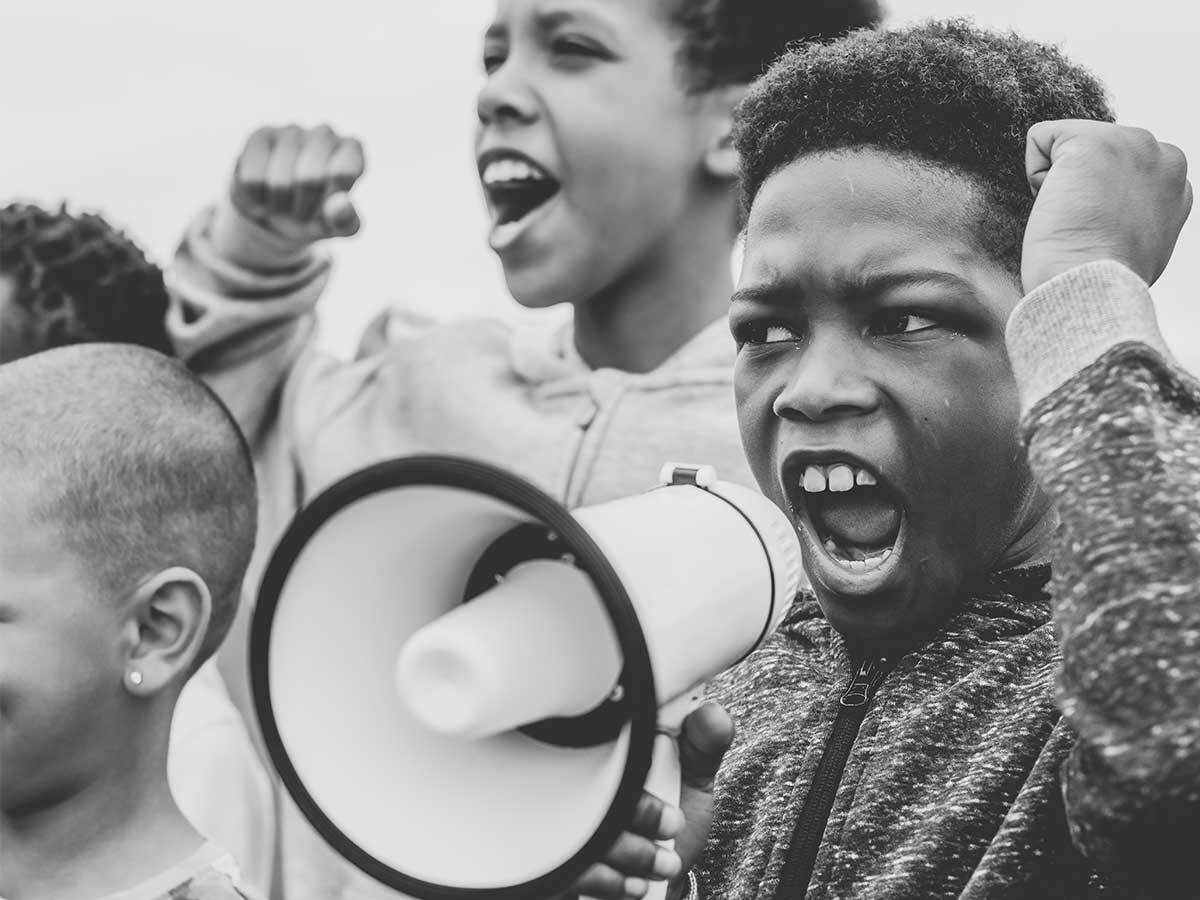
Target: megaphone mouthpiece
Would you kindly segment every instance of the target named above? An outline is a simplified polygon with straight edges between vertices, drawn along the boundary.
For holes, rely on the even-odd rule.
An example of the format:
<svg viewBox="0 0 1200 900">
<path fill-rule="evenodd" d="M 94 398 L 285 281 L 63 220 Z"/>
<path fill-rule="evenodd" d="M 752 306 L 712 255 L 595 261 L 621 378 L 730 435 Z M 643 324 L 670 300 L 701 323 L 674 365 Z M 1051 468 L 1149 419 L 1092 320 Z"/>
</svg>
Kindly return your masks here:
<svg viewBox="0 0 1200 900">
<path fill-rule="evenodd" d="M 401 699 L 419 723 L 436 732 L 465 739 L 480 739 L 548 718 L 578 716 L 600 705 L 611 694 L 620 673 L 622 658 L 612 626 L 590 578 L 566 561 L 537 559 L 519 564 L 491 589 L 419 630 L 406 642 L 397 661 L 396 680 Z"/>
</svg>

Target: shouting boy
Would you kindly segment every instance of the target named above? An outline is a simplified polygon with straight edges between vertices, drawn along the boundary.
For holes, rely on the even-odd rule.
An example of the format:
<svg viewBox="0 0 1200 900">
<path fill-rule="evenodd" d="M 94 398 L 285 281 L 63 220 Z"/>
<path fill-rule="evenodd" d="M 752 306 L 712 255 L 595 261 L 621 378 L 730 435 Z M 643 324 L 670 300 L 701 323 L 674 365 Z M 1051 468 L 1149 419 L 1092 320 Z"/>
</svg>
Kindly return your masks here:
<svg viewBox="0 0 1200 900">
<path fill-rule="evenodd" d="M 707 773 L 695 770 L 678 851 L 694 872 L 673 887 L 713 898 L 845 898 L 1183 896 L 1194 892 L 1192 855 L 1200 810 L 1200 386 L 1172 362 L 1159 332 L 1147 287 L 1165 268 L 1193 199 L 1182 152 L 1141 130 L 1116 126 L 1096 80 L 1049 47 L 955 22 L 851 36 L 827 46 L 789 52 L 754 89 L 741 109 L 738 139 L 749 211 L 745 265 L 731 308 L 740 425 L 760 487 L 795 518 L 812 584 L 768 643 L 715 688 L 737 725 L 737 738 L 718 775 L 711 833 L 702 854 L 713 765 L 729 735 L 729 721 L 713 706 L 688 723 L 685 760 L 707 749 Z M 644 871 L 655 845 L 627 836 L 595 878 Z"/>
</svg>

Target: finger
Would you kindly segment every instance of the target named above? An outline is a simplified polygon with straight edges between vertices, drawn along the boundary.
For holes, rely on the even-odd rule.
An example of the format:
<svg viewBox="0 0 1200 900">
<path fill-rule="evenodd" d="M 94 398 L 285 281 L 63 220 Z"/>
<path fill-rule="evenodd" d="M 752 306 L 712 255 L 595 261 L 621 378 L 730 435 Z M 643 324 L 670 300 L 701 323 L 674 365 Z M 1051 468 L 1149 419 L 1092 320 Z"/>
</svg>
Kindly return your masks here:
<svg viewBox="0 0 1200 900">
<path fill-rule="evenodd" d="M 267 205 L 272 213 L 290 215 L 293 192 L 295 185 L 295 167 L 302 145 L 303 131 L 297 126 L 292 125 L 280 130 L 277 136 L 266 171 Z"/>
<path fill-rule="evenodd" d="M 651 793 L 643 791 L 636 807 L 629 829 L 632 833 L 657 840 L 669 840 L 677 836 L 684 824 L 683 813 L 675 806 L 667 803 Z"/>
<path fill-rule="evenodd" d="M 343 138 L 333 152 L 329 161 L 327 180 L 327 192 L 332 193 L 349 191 L 365 172 L 365 152 L 361 142 L 353 138 Z"/>
<path fill-rule="evenodd" d="M 346 237 L 357 233 L 361 226 L 360 218 L 348 193 L 340 192 L 325 198 L 321 211 L 321 221 L 326 232 L 332 236 Z"/>
<path fill-rule="evenodd" d="M 682 784 L 692 788 L 706 790 L 711 788 L 725 753 L 731 745 L 734 735 L 734 723 L 728 713 L 717 703 L 709 701 L 701 705 L 684 720 L 679 741 Z"/>
<path fill-rule="evenodd" d="M 325 185 L 330 159 L 338 145 L 337 135 L 328 125 L 320 125 L 303 136 L 300 152 L 296 160 L 294 174 L 295 188 L 293 192 L 291 214 L 298 222 L 308 222 L 320 213 L 325 190 Z"/>
<path fill-rule="evenodd" d="M 1057 122 L 1039 122 L 1030 128 L 1027 134 L 1025 157 L 1026 176 L 1034 197 L 1038 194 L 1051 166 L 1052 151 L 1056 135 Z"/>
<path fill-rule="evenodd" d="M 629 897 L 636 898 L 644 897 L 649 888 L 649 884 L 645 879 L 635 876 L 627 876 L 604 864 L 594 864 L 584 874 L 571 888 L 575 893 L 598 900 L 624 900 Z"/>
<path fill-rule="evenodd" d="M 627 832 L 623 832 L 606 855 L 604 862 L 626 875 L 642 876 L 655 880 L 663 880 L 675 877 L 682 871 L 682 864 L 678 855 L 673 849 L 662 846 L 647 838 Z"/>
<path fill-rule="evenodd" d="M 276 129 L 269 127 L 262 127 L 254 131 L 247 140 L 235 164 L 232 192 L 234 202 L 244 213 L 253 213 L 265 206 L 267 201 L 266 175 L 267 167 L 275 141 Z"/>
</svg>

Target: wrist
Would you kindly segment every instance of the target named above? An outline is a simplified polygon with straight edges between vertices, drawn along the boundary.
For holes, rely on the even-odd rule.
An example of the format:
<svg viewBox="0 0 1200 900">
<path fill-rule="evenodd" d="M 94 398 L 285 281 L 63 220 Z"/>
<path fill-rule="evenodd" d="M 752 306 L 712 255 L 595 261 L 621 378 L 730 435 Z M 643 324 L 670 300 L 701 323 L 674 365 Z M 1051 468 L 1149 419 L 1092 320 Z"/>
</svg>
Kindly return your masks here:
<svg viewBox="0 0 1200 900">
<path fill-rule="evenodd" d="M 239 211 L 227 195 L 217 203 L 209 224 L 209 241 L 215 253 L 229 262 L 252 271 L 267 274 L 282 272 L 302 267 L 312 256 L 311 242 L 301 242 L 283 237 L 254 222 Z"/>
<path fill-rule="evenodd" d="M 1152 299 L 1145 281 L 1126 266 L 1111 259 L 1075 267 L 1035 289 L 1016 306 L 1006 326 L 1006 344 L 1020 396 L 1021 415 L 1115 345 L 1132 341 L 1147 345 L 1166 358 L 1171 358 L 1157 325 Z"/>
</svg>

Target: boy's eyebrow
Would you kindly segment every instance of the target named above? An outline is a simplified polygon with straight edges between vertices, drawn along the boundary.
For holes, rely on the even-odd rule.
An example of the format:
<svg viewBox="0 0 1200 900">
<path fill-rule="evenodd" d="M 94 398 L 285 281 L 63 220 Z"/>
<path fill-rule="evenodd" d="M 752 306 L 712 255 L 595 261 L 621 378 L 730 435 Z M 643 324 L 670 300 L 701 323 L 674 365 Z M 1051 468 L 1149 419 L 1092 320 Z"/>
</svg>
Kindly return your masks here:
<svg viewBox="0 0 1200 900">
<path fill-rule="evenodd" d="M 874 296 L 896 288 L 926 286 L 933 286 L 947 288 L 966 295 L 973 299 L 977 299 L 976 288 L 967 279 L 948 271 L 937 269 L 907 269 L 879 272 L 858 272 L 839 281 L 839 286 L 849 293 L 861 296 Z"/>
<path fill-rule="evenodd" d="M 932 285 L 953 290 L 978 303 L 978 297 L 975 287 L 966 279 L 951 272 L 935 269 L 912 269 L 878 272 L 857 272 L 836 278 L 834 283 L 838 292 L 852 299 L 872 297 L 897 288 Z M 795 297 L 799 291 L 785 284 L 766 284 L 738 290 L 731 296 L 731 303 L 750 302 L 769 304 L 782 302 L 785 297 Z"/>
<path fill-rule="evenodd" d="M 601 30 L 607 35 L 611 37 L 611 29 L 602 17 L 596 15 L 586 10 L 560 9 L 548 9 L 538 11 L 535 17 L 538 29 L 542 31 L 551 31 L 563 25 L 574 24 L 585 24 Z"/>
</svg>

